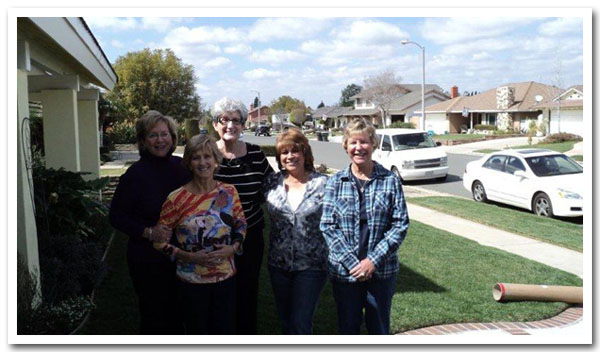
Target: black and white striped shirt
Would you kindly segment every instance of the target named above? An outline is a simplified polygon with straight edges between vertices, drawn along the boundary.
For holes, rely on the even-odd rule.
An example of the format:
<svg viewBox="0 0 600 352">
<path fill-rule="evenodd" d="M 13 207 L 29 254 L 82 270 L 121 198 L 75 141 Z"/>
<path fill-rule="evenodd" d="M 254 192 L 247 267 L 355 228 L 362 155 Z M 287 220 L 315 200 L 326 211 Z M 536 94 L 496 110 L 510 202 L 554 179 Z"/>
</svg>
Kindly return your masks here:
<svg viewBox="0 0 600 352">
<path fill-rule="evenodd" d="M 274 172 L 268 162 L 264 153 L 258 145 L 246 143 L 247 154 L 241 157 L 232 159 L 223 158 L 219 169 L 215 174 L 214 179 L 234 185 L 238 191 L 248 226 L 249 229 L 263 219 L 263 213 L 261 209 L 260 204 L 264 201 L 261 190 L 263 179 L 270 174 Z"/>
</svg>

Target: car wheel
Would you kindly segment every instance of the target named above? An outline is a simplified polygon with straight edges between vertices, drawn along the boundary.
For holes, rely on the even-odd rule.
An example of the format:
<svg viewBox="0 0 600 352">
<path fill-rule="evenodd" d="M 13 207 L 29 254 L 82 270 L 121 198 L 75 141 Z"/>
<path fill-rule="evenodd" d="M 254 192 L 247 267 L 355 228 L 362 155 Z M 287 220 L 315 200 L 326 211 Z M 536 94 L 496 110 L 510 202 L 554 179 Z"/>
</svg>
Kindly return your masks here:
<svg viewBox="0 0 600 352">
<path fill-rule="evenodd" d="M 487 197 L 484 186 L 483 185 L 480 181 L 476 181 L 473 183 L 472 190 L 472 195 L 474 200 L 478 202 L 485 202 L 487 201 Z"/>
<path fill-rule="evenodd" d="M 395 166 L 393 166 L 391 171 L 399 178 L 402 183 L 403 181 L 403 180 L 399 171 Z"/>
<path fill-rule="evenodd" d="M 548 196 L 544 193 L 539 193 L 541 194 L 536 195 L 533 201 L 533 212 L 537 215 L 547 217 L 553 217 L 552 205 L 550 200 Z"/>
</svg>

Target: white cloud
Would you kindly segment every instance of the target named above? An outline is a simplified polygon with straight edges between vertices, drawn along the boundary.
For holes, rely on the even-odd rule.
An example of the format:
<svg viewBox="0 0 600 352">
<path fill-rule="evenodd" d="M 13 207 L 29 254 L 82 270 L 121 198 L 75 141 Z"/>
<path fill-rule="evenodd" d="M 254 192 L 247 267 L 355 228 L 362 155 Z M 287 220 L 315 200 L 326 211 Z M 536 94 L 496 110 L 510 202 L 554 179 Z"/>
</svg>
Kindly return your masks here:
<svg viewBox="0 0 600 352">
<path fill-rule="evenodd" d="M 409 34 L 396 26 L 385 22 L 370 20 L 358 20 L 353 22 L 352 22 L 348 29 L 344 26 L 333 31 L 332 34 L 337 37 L 337 39 L 345 41 L 351 41 L 354 45 L 369 44 L 384 44 L 393 42 L 397 43 L 401 40 L 409 37 Z"/>
<path fill-rule="evenodd" d="M 214 68 L 223 66 L 228 64 L 232 61 L 228 58 L 220 56 L 220 57 L 215 58 L 205 62 L 203 65 L 206 67 L 210 68 Z"/>
<path fill-rule="evenodd" d="M 354 62 L 358 60 L 362 61 L 383 59 L 384 58 L 389 58 L 397 54 L 398 47 L 390 44 L 366 44 L 358 45 L 351 41 L 342 40 L 324 41 L 311 40 L 305 42 L 300 45 L 300 51 L 315 58 L 318 63 L 326 66 L 339 65 Z"/>
<path fill-rule="evenodd" d="M 305 55 L 294 51 L 288 50 L 281 50 L 270 48 L 265 50 L 252 52 L 250 59 L 255 62 L 275 64 L 280 64 L 285 62 L 303 59 Z"/>
<path fill-rule="evenodd" d="M 166 43 L 172 43 L 190 45 L 206 43 L 219 43 L 240 42 L 245 38 L 245 34 L 237 28 L 233 28 L 213 27 L 203 26 L 191 28 L 181 26 L 173 29 L 167 34 L 163 40 Z"/>
<path fill-rule="evenodd" d="M 420 30 L 422 36 L 428 40 L 438 44 L 446 44 L 469 41 L 477 39 L 493 37 L 510 32 L 521 26 L 526 25 L 538 20 L 535 18 L 513 17 L 515 18 L 485 17 L 458 17 L 456 18 L 429 18 L 425 20 Z"/>
<path fill-rule="evenodd" d="M 91 27 L 95 27 L 104 29 L 119 30 L 128 30 L 135 29 L 138 25 L 136 19 L 132 18 L 106 17 L 85 17 L 84 19 L 87 24 Z"/>
<path fill-rule="evenodd" d="M 554 36 L 569 33 L 578 32 L 583 33 L 583 22 L 581 18 L 566 17 L 560 18 L 541 24 L 538 29 L 541 34 L 549 36 Z"/>
<path fill-rule="evenodd" d="M 443 47 L 442 53 L 448 55 L 468 55 L 484 51 L 493 52 L 511 50 L 515 49 L 515 38 L 496 38 L 492 39 L 486 39 L 466 41 L 461 43 L 454 44 Z M 522 48 L 522 45 L 518 46 Z"/>
<path fill-rule="evenodd" d="M 170 29 L 175 19 L 171 18 L 157 17 L 143 17 L 141 20 L 141 28 L 148 30 L 154 30 L 160 32 L 165 32 Z"/>
<path fill-rule="evenodd" d="M 273 78 L 281 76 L 281 72 L 277 71 L 273 71 L 262 68 L 259 68 L 254 70 L 246 71 L 243 74 L 244 78 L 249 79 L 258 79 L 269 78 Z"/>
<path fill-rule="evenodd" d="M 111 43 L 112 46 L 116 48 L 123 48 L 124 46 L 124 44 L 118 40 L 112 40 Z"/>
<path fill-rule="evenodd" d="M 323 18 L 266 18 L 257 20 L 249 31 L 248 36 L 250 40 L 262 42 L 277 39 L 304 39 L 312 36 L 328 27 L 331 20 Z"/>
<path fill-rule="evenodd" d="M 237 44 L 235 45 L 229 46 L 225 48 L 224 47 L 224 52 L 230 54 L 246 55 L 250 53 L 252 49 L 249 45 L 241 44 Z"/>
</svg>

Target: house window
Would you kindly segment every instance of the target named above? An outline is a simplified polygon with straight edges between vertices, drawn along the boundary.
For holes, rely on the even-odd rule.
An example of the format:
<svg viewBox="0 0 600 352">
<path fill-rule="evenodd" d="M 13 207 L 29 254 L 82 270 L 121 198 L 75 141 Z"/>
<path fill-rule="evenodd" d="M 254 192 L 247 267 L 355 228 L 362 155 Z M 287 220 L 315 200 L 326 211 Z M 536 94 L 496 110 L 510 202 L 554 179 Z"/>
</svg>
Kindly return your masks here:
<svg viewBox="0 0 600 352">
<path fill-rule="evenodd" d="M 496 113 L 488 113 L 486 116 L 486 121 L 488 125 L 496 125 Z"/>
</svg>

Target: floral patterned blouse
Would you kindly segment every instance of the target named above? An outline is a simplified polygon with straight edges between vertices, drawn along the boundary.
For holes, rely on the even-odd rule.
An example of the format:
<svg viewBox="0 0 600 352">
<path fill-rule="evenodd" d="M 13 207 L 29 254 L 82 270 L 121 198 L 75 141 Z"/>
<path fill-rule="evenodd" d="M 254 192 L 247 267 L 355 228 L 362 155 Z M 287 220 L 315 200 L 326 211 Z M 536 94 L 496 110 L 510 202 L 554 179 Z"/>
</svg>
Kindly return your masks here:
<svg viewBox="0 0 600 352">
<path fill-rule="evenodd" d="M 326 264 L 328 249 L 319 227 L 321 218 L 324 189 L 328 177 L 317 172 L 312 172 L 306 185 L 304 196 L 297 209 L 293 211 L 289 203 L 284 181 L 286 173 L 282 171 L 271 175 L 265 179 L 263 189 L 270 218 L 270 244 L 268 258 L 268 264 L 283 270 L 291 271 L 310 270 L 326 270 Z"/>
</svg>

